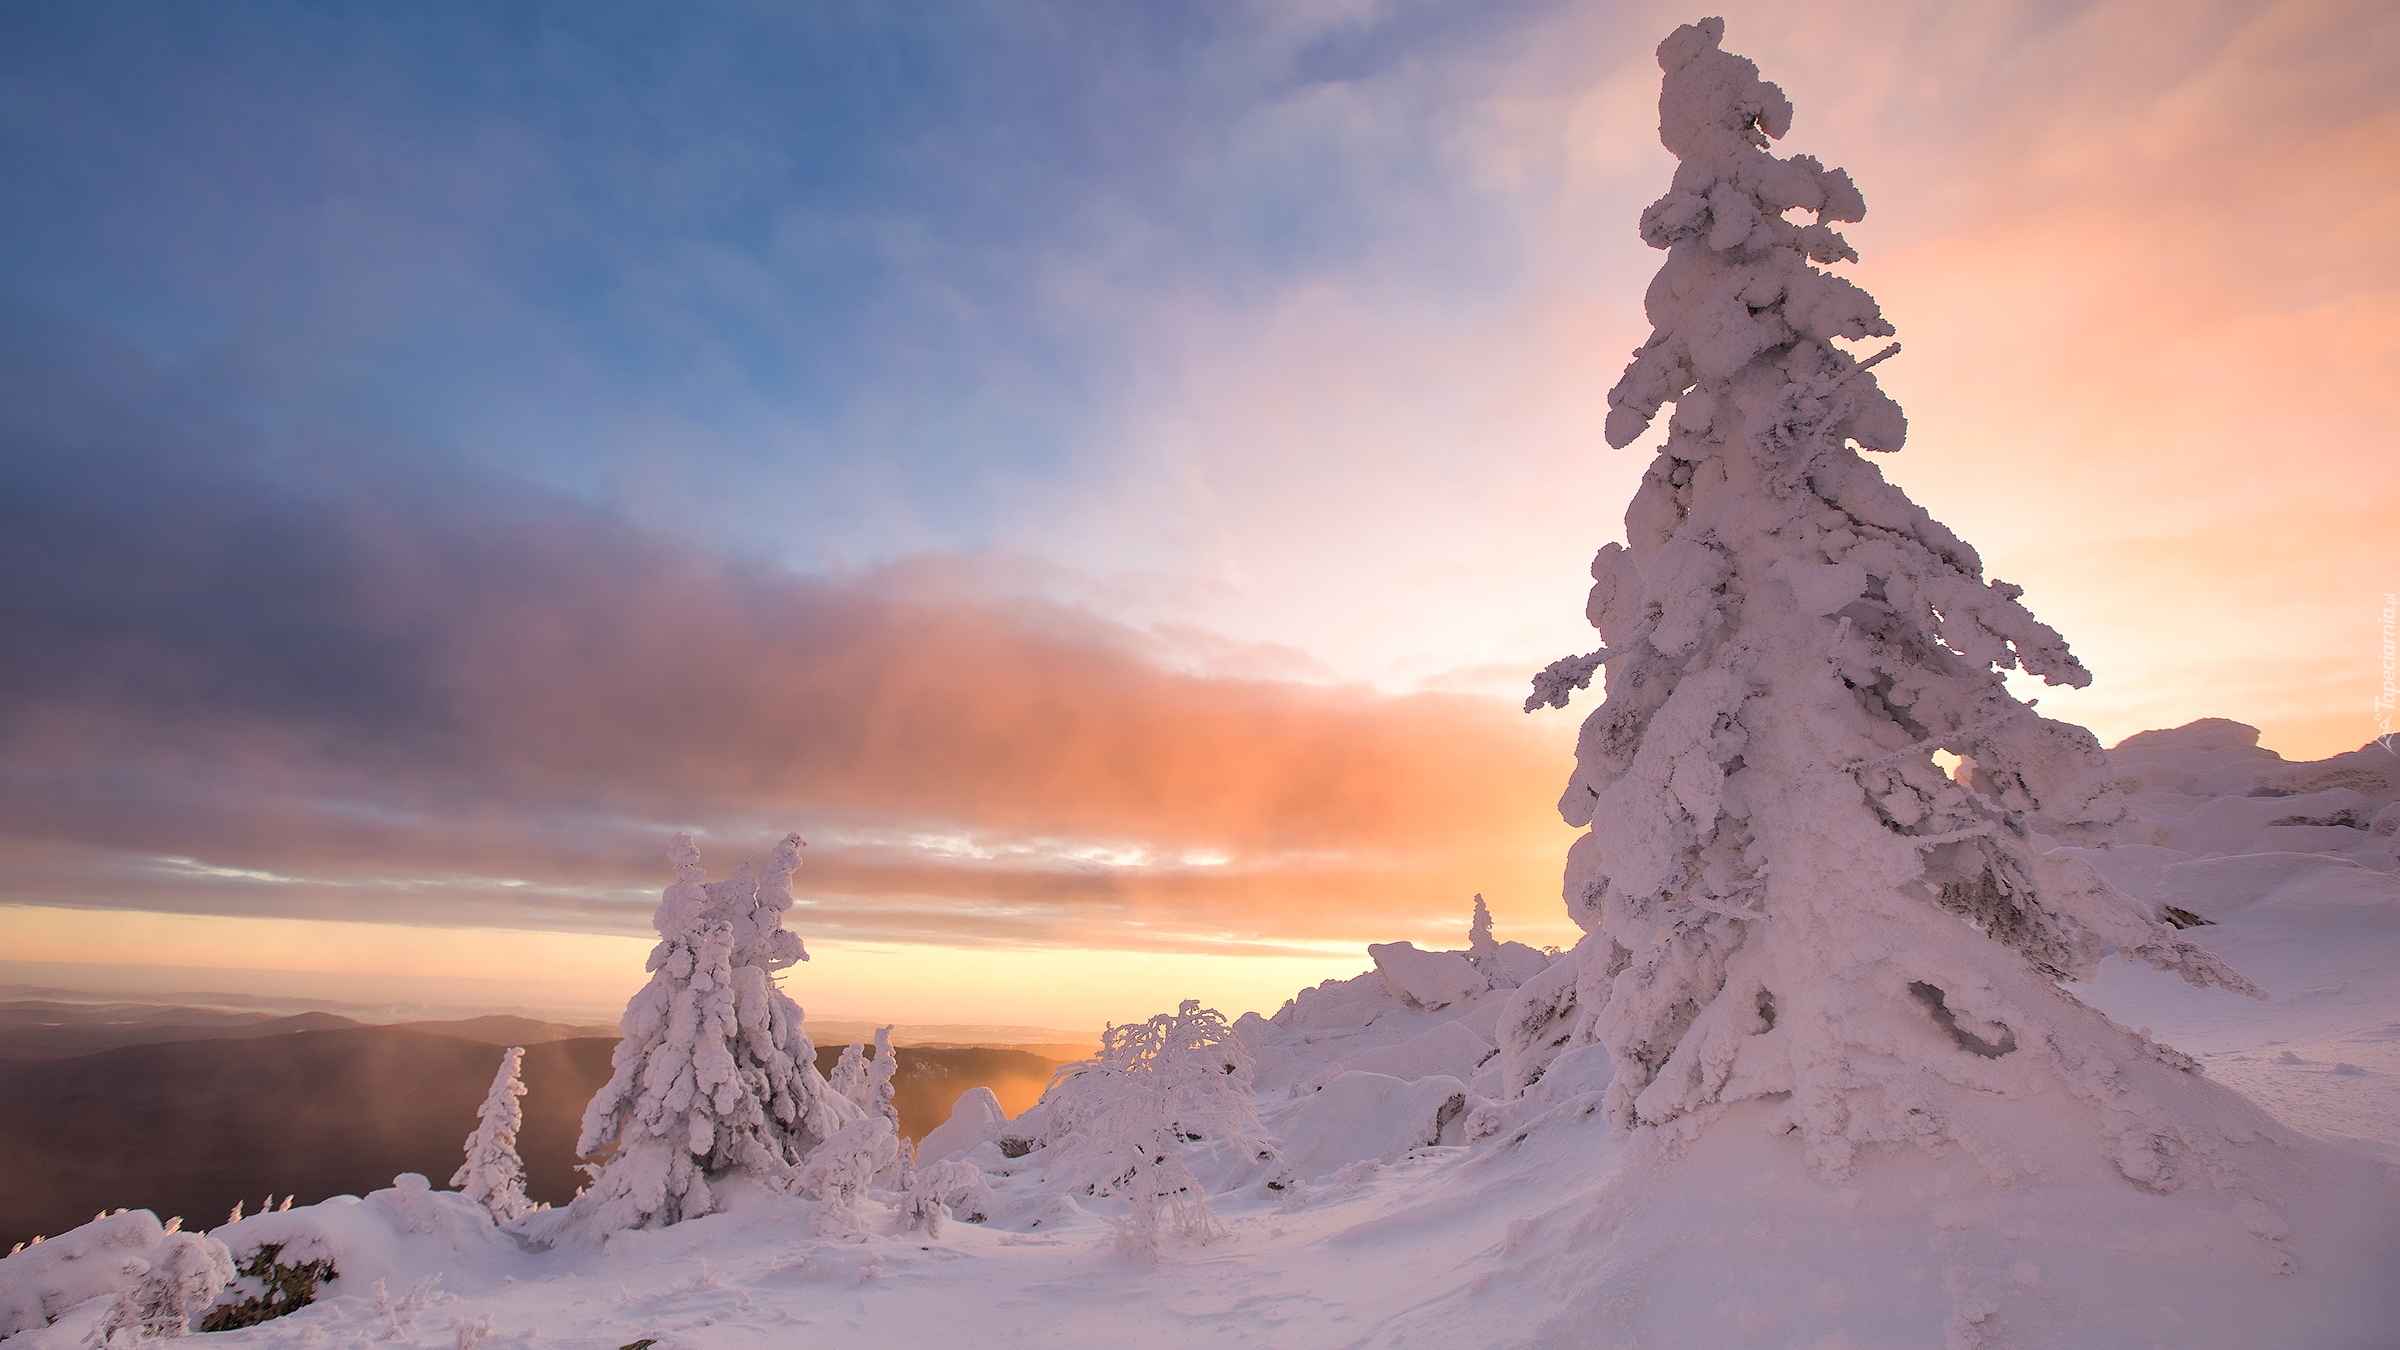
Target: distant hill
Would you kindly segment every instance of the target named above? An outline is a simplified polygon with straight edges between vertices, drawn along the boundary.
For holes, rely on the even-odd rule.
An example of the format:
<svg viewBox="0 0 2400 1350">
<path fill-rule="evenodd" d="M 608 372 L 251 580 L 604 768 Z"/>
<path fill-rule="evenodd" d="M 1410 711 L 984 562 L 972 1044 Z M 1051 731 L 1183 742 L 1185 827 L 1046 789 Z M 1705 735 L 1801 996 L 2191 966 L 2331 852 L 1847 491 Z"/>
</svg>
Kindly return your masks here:
<svg viewBox="0 0 2400 1350">
<path fill-rule="evenodd" d="M 0 1187 L 0 1246 L 78 1226 L 101 1208 L 147 1208 L 213 1227 L 237 1201 L 254 1210 L 269 1191 L 305 1202 L 387 1186 L 400 1171 L 416 1171 L 446 1185 L 499 1060 L 499 1044 L 525 1044 L 525 1121 L 519 1143 L 534 1198 L 563 1204 L 582 1182 L 572 1154 L 585 1104 L 609 1074 L 614 1037 L 543 1038 L 533 1033 L 556 1025 L 518 1018 L 478 1018 L 463 1022 L 367 1027 L 321 1013 L 293 1018 L 98 1023 L 86 1030 L 166 1031 L 160 1038 L 82 1054 L 21 1055 L 0 1063 L 0 1157 L 8 1158 L 8 1184 Z M 995 1047 L 900 1048 L 894 1094 L 903 1132 L 915 1138 L 945 1119 L 958 1096 L 974 1085 L 991 1085 L 1013 1114 L 1035 1101 L 1057 1061 L 1016 1049 Z M 66 1027 L 10 1025 L 17 1004 L 0 1009 L 0 1044 L 63 1040 Z M 830 1069 L 842 1048 L 819 1047 L 819 1068 Z M 293 1028 L 313 1017 L 338 1025 Z"/>
<path fill-rule="evenodd" d="M 0 1060 L 35 1060 L 80 1055 L 131 1045 L 199 1039 L 240 1039 L 359 1026 L 357 1021 L 331 1013 L 313 1012 L 284 1016 L 262 1013 L 131 1004 L 89 1005 L 25 1001 L 0 1004 Z"/>
<path fill-rule="evenodd" d="M 334 1013 L 314 1011 L 291 1015 L 137 1003 L 83 1004 L 44 1000 L 0 1001 L 0 1060 L 40 1060 L 82 1055 L 125 1046 L 210 1039 L 251 1039 L 300 1032 L 355 1028 L 369 1025 Z M 419 1031 L 492 1045 L 529 1045 L 582 1037 L 614 1038 L 615 1027 L 558 1024 L 519 1016 L 495 1015 L 468 1019 L 401 1024 Z"/>
</svg>

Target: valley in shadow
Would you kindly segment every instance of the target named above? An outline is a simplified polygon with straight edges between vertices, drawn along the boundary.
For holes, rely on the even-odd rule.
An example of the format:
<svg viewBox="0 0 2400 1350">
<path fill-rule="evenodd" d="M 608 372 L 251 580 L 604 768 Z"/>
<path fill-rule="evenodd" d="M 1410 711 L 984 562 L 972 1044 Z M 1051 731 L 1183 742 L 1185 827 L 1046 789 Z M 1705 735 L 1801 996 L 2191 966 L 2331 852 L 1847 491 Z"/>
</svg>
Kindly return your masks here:
<svg viewBox="0 0 2400 1350">
<path fill-rule="evenodd" d="M 282 1017 L 191 1009 L 0 1004 L 0 1156 L 8 1159 L 9 1184 L 0 1188 L 0 1250 L 38 1234 L 60 1234 L 104 1209 L 147 1208 L 196 1228 L 214 1227 L 239 1202 L 254 1211 L 269 1194 L 301 1204 L 388 1186 L 398 1172 L 418 1172 L 446 1186 L 501 1058 L 502 1045 L 524 1045 L 524 1122 L 518 1144 L 533 1199 L 564 1204 L 583 1182 L 573 1152 L 585 1105 L 610 1074 L 614 1035 L 513 1016 L 374 1027 L 322 1012 Z M 902 1046 L 893 1090 L 902 1133 L 916 1138 L 945 1120 L 960 1094 L 989 1085 L 1013 1115 L 1036 1100 L 1058 1061 L 1023 1050 L 996 1046 Z M 831 1070 L 843 1047 L 819 1046 L 819 1070 Z"/>
</svg>

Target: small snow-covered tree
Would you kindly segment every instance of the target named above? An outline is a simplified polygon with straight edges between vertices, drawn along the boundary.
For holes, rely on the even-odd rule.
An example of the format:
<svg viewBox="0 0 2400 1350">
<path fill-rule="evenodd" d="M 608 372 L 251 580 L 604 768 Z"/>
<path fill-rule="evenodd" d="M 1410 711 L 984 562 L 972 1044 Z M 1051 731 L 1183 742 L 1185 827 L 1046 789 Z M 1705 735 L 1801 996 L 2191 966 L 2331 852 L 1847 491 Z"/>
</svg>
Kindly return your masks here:
<svg viewBox="0 0 2400 1350">
<path fill-rule="evenodd" d="M 866 1095 L 867 1074 L 864 1043 L 851 1043 L 844 1047 L 828 1077 L 829 1088 L 855 1105 L 864 1106 Z"/>
<path fill-rule="evenodd" d="M 875 1031 L 874 1057 L 869 1060 L 865 1044 L 854 1043 L 845 1047 L 828 1079 L 829 1086 L 865 1113 L 885 1116 L 897 1126 L 898 1120 L 893 1084 L 896 1062 L 890 1038 L 895 1026 L 887 1025 Z"/>
<path fill-rule="evenodd" d="M 589 1189 L 570 1209 L 569 1222 L 600 1231 L 661 1226 L 711 1212 L 710 1179 L 736 1173 L 784 1186 L 810 1151 L 860 1114 L 818 1074 L 800 1008 L 774 984 L 774 973 L 808 957 L 800 938 L 781 927 L 802 840 L 794 834 L 781 841 L 758 876 L 746 862 L 727 880 L 707 884 L 690 835 L 677 834 L 668 855 L 678 879 L 667 888 L 653 922 L 661 938 L 647 962 L 652 979 L 628 1004 L 610 1078 L 587 1108 L 577 1152 L 602 1159 Z"/>
<path fill-rule="evenodd" d="M 478 1125 L 464 1144 L 465 1159 L 450 1183 L 484 1208 L 496 1222 L 505 1223 L 524 1215 L 535 1207 L 526 1194 L 523 1165 L 515 1143 L 522 1124 L 522 1108 L 517 1100 L 526 1093 L 520 1075 L 523 1047 L 508 1047 L 485 1100 L 478 1109 Z"/>
<path fill-rule="evenodd" d="M 866 1077 L 866 1098 L 856 1103 L 867 1113 L 881 1116 L 892 1122 L 897 1130 L 899 1116 L 896 1105 L 894 1081 L 897 1067 L 896 1053 L 891 1040 L 894 1025 L 885 1025 L 875 1031 L 875 1057 L 868 1066 Z"/>
<path fill-rule="evenodd" d="M 1185 999 L 1175 1014 L 1158 1014 L 1144 1023 L 1108 1026 L 1096 1057 L 1060 1067 L 1041 1104 L 1047 1115 L 1048 1174 L 1100 1196 L 1122 1196 L 1130 1206 L 1130 1219 L 1120 1230 L 1121 1245 L 1132 1255 L 1154 1259 L 1164 1226 L 1192 1239 L 1206 1239 L 1220 1231 L 1186 1155 L 1195 1142 L 1255 1155 L 1264 1145 L 1253 1098 L 1251 1059 L 1220 1013 Z"/>
<path fill-rule="evenodd" d="M 1617 1065 L 1605 1109 L 1620 1125 L 1696 1128 L 1726 1102 L 1789 1095 L 1783 1111 L 1816 1165 L 1838 1173 L 1866 1141 L 1959 1139 L 1970 1133 L 1977 1101 L 2061 1087 L 2093 1103 L 2127 1177 L 2156 1189 L 2177 1186 L 2206 1148 L 2167 1106 L 2189 1061 L 2109 1023 L 2061 990 L 2113 948 L 2194 982 L 2254 993 L 2247 982 L 2054 844 L 2099 841 L 2124 810 L 2095 738 L 2010 696 L 2000 673 L 2013 668 L 2078 688 L 2090 678 L 2059 636 L 2019 605 L 2020 587 L 1985 579 L 1977 553 L 1892 486 L 1858 452 L 1899 450 L 1907 423 L 1869 368 L 1839 343 L 1893 334 L 1869 293 L 1822 268 L 1857 256 L 1833 226 L 1863 218 L 1864 202 L 1845 172 L 1765 148 L 1789 129 L 1792 105 L 1749 61 L 1720 50 L 1721 19 L 1681 27 L 1662 44 L 1661 140 L 1680 160 L 1670 191 L 1640 217 L 1643 238 L 1669 254 L 1646 298 L 1654 329 L 1609 397 L 1608 442 L 1627 445 L 1672 401 L 1670 429 L 1626 515 L 1627 544 L 1599 551 L 1587 613 L 1607 645 L 1544 670 L 1527 707 L 1564 703 L 1605 667 L 1607 700 L 1584 724 L 1561 814 L 1586 832 L 1571 848 L 1564 887 L 1572 917 L 1585 928 L 1575 989 L 1535 980 L 1501 1023 L 1514 1081 L 1522 1083 L 1569 1037 L 1606 1044 Z M 1955 782 L 1932 759 L 1938 749 L 1973 758 L 1973 772 Z"/>
<path fill-rule="evenodd" d="M 1473 913 L 1470 926 L 1468 959 L 1476 968 L 1489 974 L 1497 970 L 1500 963 L 1500 947 L 1494 936 L 1492 917 L 1484 897 L 1479 893 L 1473 897 Z"/>
</svg>

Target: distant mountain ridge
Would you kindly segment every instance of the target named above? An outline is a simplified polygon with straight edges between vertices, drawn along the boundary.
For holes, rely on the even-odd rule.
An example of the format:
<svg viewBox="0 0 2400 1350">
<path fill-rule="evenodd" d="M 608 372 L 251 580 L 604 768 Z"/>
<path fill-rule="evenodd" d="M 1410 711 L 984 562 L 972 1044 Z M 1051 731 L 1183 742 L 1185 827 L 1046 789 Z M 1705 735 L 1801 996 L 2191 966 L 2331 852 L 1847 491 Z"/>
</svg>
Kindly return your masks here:
<svg viewBox="0 0 2400 1350">
<path fill-rule="evenodd" d="M 126 1046 L 198 1040 L 247 1039 L 375 1025 L 334 1013 L 313 1011 L 287 1015 L 183 1006 L 134 1003 L 81 1004 L 54 1000 L 0 1001 L 0 1060 L 31 1061 L 83 1055 Z M 515 1015 L 488 1015 L 470 1018 L 393 1024 L 420 1032 L 493 1045 L 531 1045 L 576 1038 L 615 1037 L 614 1026 L 560 1024 Z"/>
<path fill-rule="evenodd" d="M 98 1209 L 149 1208 L 200 1229 L 217 1225 L 237 1201 L 253 1210 L 271 1193 L 307 1202 L 389 1186 L 394 1174 L 413 1171 L 446 1185 L 505 1045 L 526 1045 L 521 1149 L 531 1196 L 558 1204 L 572 1197 L 582 1180 L 573 1151 L 585 1105 L 610 1072 L 615 1032 L 502 1015 L 377 1027 L 325 1012 L 285 1016 L 134 1004 L 78 1005 L 28 1000 L 0 1004 L 0 1156 L 9 1159 L 10 1185 L 0 1188 L 0 1247 L 86 1223 Z M 1031 1105 L 1059 1061 L 1010 1046 L 900 1047 L 894 1088 L 903 1134 L 917 1137 L 941 1122 L 968 1087 L 991 1086 L 1013 1113 Z M 832 1041 L 818 1049 L 819 1070 L 830 1070 L 843 1045 Z"/>
</svg>

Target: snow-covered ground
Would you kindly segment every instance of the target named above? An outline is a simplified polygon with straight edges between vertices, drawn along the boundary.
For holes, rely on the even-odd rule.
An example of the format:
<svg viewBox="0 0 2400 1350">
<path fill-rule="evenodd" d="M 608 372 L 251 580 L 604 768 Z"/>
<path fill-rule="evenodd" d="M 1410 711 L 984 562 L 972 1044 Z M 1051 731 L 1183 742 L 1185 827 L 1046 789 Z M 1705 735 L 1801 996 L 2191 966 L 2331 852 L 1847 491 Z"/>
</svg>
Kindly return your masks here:
<svg viewBox="0 0 2400 1350">
<path fill-rule="evenodd" d="M 1237 1023 L 1270 1159 L 1202 1139 L 1187 1146 L 1221 1233 L 1204 1241 L 1168 1237 L 1156 1262 L 1127 1255 L 1117 1237 L 1127 1206 L 1059 1184 L 1039 1139 L 1038 1116 L 1007 1122 L 977 1098 L 951 1135 L 992 1186 L 987 1221 L 912 1227 L 902 1196 L 879 1189 L 849 1213 L 751 1185 L 720 1190 L 725 1212 L 552 1251 L 528 1250 L 463 1197 L 419 1182 L 217 1228 L 237 1259 L 272 1241 L 291 1259 L 329 1254 L 342 1272 L 306 1310 L 217 1338 L 232 1346 L 706 1345 L 1045 1346 L 2391 1346 L 2400 1342 L 2400 895 L 2390 851 L 2400 785 L 2375 752 L 2295 767 L 2256 749 L 2248 728 L 2210 722 L 2129 742 L 2114 756 L 2138 810 L 2127 842 L 2097 857 L 2120 883 L 2212 921 L 2189 931 L 2270 990 L 2262 1003 L 2113 962 L 2082 994 L 2113 1017 L 2202 1058 L 2206 1076 L 2268 1109 L 2198 1080 L 2244 1185 L 2148 1195 L 2082 1145 L 2005 1159 L 1895 1145 L 1870 1150 L 1847 1179 L 1819 1177 L 1764 1102 L 1732 1107 L 1684 1151 L 1612 1132 L 1596 1109 L 1611 1070 L 1599 1046 L 1564 1055 L 1518 1100 L 1504 1100 L 1494 1028 L 1513 989 L 1550 966 L 1548 955 L 1486 938 L 1455 954 L 1375 947 L 1376 968 Z M 26 1258 L 45 1252 L 57 1321 L 9 1338 L 24 1350 L 80 1348 L 112 1304 L 105 1266 L 162 1239 L 114 1219 L 0 1262 L 0 1310 L 24 1304 Z M 1994 1135 L 2054 1140 L 2039 1093 L 1991 1102 Z M 56 1274 L 78 1240 L 92 1247 L 81 1284 Z"/>
</svg>

